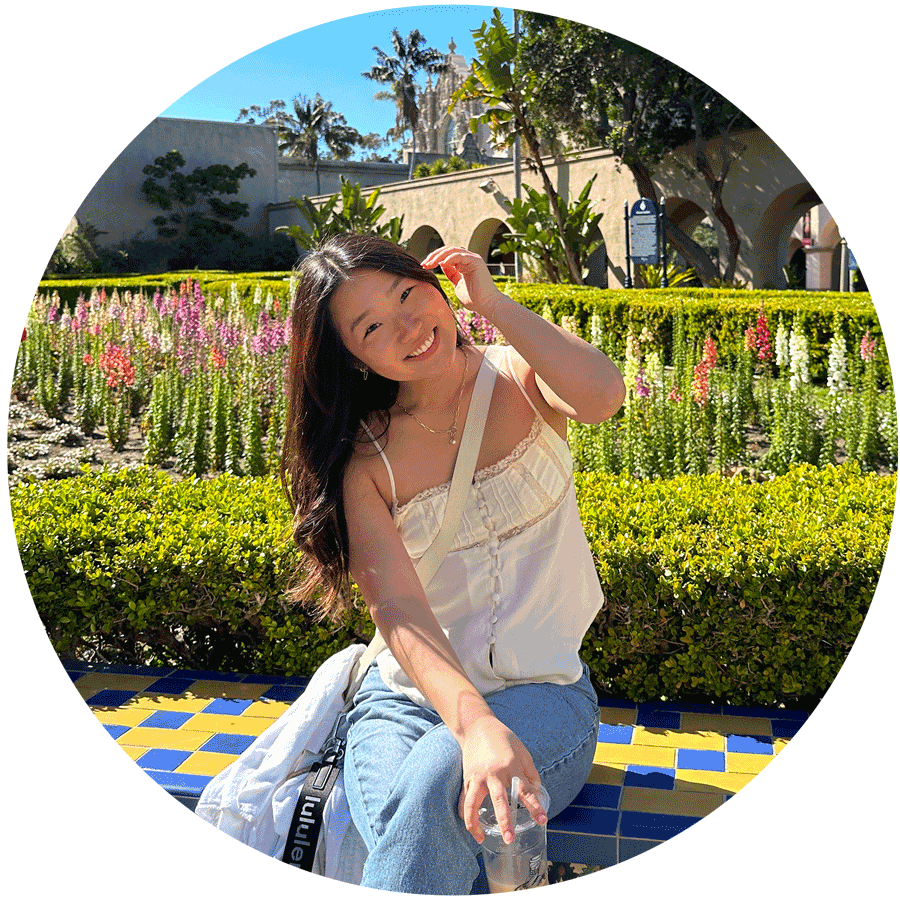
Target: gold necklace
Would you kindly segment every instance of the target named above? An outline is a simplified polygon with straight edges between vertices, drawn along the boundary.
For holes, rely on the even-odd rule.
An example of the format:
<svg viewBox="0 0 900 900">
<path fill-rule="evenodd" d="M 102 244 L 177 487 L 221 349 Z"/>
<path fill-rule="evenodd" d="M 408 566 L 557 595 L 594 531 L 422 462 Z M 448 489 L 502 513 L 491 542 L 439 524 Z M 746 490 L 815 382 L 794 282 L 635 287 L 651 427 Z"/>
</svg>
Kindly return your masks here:
<svg viewBox="0 0 900 900">
<path fill-rule="evenodd" d="M 457 434 L 457 423 L 461 405 L 461 400 L 468 370 L 468 356 L 463 350 L 465 361 L 464 374 L 460 386 L 455 416 L 452 424 L 448 429 L 436 430 L 431 428 L 419 419 L 415 414 L 408 410 L 398 401 L 397 406 L 406 414 L 412 418 L 430 433 L 435 434 L 448 434 L 450 444 L 454 446 L 457 442 L 456 436 Z"/>
</svg>

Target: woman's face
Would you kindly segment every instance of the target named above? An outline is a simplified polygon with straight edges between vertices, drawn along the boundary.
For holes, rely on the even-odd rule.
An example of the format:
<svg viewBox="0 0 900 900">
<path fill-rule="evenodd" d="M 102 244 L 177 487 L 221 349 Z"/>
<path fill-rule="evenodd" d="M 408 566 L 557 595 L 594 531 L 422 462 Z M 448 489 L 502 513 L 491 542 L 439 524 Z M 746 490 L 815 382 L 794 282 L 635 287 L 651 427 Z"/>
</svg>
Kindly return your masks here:
<svg viewBox="0 0 900 900">
<path fill-rule="evenodd" d="M 344 345 L 355 358 L 383 377 L 400 382 L 439 376 L 445 373 L 454 355 L 456 340 L 456 322 L 451 309 L 440 291 L 429 283 L 381 271 L 359 269 L 332 294 L 330 309 L 332 320 Z"/>
</svg>

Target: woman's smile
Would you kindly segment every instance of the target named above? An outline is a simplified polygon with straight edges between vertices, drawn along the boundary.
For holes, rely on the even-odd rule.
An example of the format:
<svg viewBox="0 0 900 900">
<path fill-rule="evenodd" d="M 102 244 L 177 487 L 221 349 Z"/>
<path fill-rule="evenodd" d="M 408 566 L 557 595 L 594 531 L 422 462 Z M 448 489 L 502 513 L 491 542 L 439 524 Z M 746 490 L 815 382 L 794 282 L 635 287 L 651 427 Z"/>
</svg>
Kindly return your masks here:
<svg viewBox="0 0 900 900">
<path fill-rule="evenodd" d="M 415 351 L 407 355 L 406 359 L 423 359 L 428 357 L 436 350 L 439 345 L 439 337 L 435 326 Z"/>
</svg>

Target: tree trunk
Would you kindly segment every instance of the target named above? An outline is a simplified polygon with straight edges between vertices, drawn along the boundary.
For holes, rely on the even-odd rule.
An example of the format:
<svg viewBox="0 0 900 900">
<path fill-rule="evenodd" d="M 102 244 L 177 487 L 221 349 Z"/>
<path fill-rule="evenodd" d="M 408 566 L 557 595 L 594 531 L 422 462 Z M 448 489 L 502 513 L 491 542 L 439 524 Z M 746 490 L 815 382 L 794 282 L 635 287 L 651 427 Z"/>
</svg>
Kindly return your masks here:
<svg viewBox="0 0 900 900">
<path fill-rule="evenodd" d="M 520 132 L 525 138 L 528 151 L 539 172 L 552 209 L 559 233 L 560 241 L 564 251 L 568 273 L 576 285 L 583 285 L 581 272 L 565 239 L 565 229 L 556 191 L 542 162 L 539 144 L 533 127 L 526 121 L 518 103 L 513 103 L 513 109 Z"/>
<path fill-rule="evenodd" d="M 726 231 L 728 243 L 728 251 L 723 278 L 724 282 L 733 282 L 741 243 L 735 223 L 725 206 L 722 197 L 725 182 L 733 159 L 725 146 L 726 137 L 722 137 L 722 165 L 720 174 L 716 176 L 708 159 L 705 143 L 699 145 L 695 155 L 697 169 L 703 177 L 709 190 L 714 214 Z"/>
</svg>

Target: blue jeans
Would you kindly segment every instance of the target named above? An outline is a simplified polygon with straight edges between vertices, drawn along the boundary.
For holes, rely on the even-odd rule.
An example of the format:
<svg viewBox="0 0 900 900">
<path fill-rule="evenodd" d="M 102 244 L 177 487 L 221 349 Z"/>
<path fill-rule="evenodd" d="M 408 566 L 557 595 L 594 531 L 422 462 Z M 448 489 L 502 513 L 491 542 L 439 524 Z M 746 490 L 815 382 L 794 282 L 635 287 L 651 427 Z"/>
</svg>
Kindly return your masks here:
<svg viewBox="0 0 900 900">
<path fill-rule="evenodd" d="M 387 689 L 375 664 L 364 678 L 350 713 L 344 776 L 351 816 L 369 851 L 361 885 L 403 893 L 459 895 L 488 892 L 479 845 L 468 832 L 456 809 L 462 787 L 461 747 L 436 712 Z M 568 686 L 543 683 L 510 686 L 485 698 L 494 715 L 515 733 L 530 753 L 550 798 L 549 818 L 570 804 L 587 780 L 595 751 L 600 710 L 586 668 L 580 681 Z"/>
</svg>

